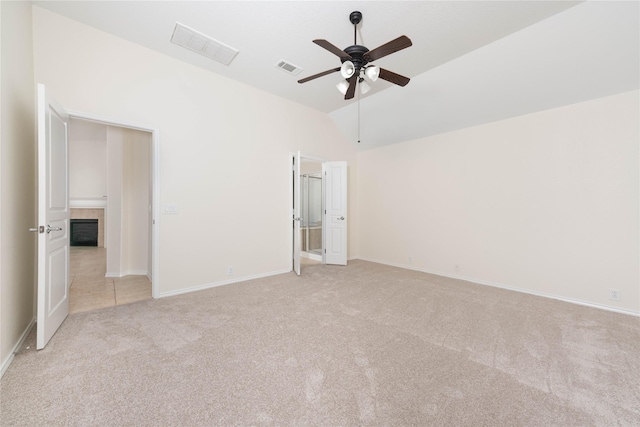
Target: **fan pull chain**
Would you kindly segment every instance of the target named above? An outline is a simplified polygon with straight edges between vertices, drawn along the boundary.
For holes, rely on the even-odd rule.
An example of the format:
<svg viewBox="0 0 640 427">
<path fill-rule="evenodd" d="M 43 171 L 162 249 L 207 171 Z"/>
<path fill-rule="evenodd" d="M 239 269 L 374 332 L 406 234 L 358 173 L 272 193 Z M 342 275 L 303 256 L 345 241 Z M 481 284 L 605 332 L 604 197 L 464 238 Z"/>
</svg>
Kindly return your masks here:
<svg viewBox="0 0 640 427">
<path fill-rule="evenodd" d="M 360 140 L 360 89 L 359 91 L 358 88 L 356 90 L 358 94 L 357 105 L 357 131 L 358 145 L 361 141 Z"/>
</svg>

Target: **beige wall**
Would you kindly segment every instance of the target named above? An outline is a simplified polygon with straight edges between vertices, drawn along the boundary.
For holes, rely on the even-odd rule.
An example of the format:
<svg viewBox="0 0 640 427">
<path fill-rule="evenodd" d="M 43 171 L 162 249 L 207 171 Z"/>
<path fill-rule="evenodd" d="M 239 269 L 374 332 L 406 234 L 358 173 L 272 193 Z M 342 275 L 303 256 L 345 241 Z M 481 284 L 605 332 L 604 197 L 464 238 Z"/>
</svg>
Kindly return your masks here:
<svg viewBox="0 0 640 427">
<path fill-rule="evenodd" d="M 78 199 L 101 199 L 107 195 L 107 125 L 81 120 L 71 119 L 69 126 L 69 196 L 71 200 Z"/>
<path fill-rule="evenodd" d="M 151 184 L 150 156 L 151 150 L 151 133 L 128 129 L 123 129 L 123 177 L 122 188 L 123 192 L 122 199 L 122 237 L 123 241 L 122 252 L 122 275 L 128 275 L 133 274 L 146 275 L 151 273 L 148 264 L 149 256 L 148 252 L 149 226 L 149 188 Z"/>
<path fill-rule="evenodd" d="M 349 161 L 350 190 L 353 197 L 356 181 L 356 154 L 326 114 L 299 105 L 196 67 L 191 66 L 44 10 L 34 6 L 34 43 L 36 80 L 45 84 L 66 108 L 155 127 L 159 130 L 160 204 L 176 204 L 180 208 L 177 215 L 160 215 L 155 226 L 159 228 L 159 281 L 154 277 L 164 295 L 244 277 L 291 270 L 290 152 L 301 151 L 306 154 L 332 160 Z M 356 253 L 354 227 L 350 227 L 349 240 L 350 256 Z M 355 214 L 357 205 L 351 197 L 348 212 Z M 234 276 L 227 276 L 227 266 L 234 266 Z M 261 230 L 256 240 L 256 229 Z"/>
<path fill-rule="evenodd" d="M 105 244 L 107 248 L 106 265 L 106 277 L 120 277 L 123 263 L 122 258 L 122 217 L 123 213 L 122 209 L 123 177 L 123 129 L 119 127 L 107 126 L 107 195 L 106 222 L 106 240 Z"/>
<path fill-rule="evenodd" d="M 35 280 L 36 234 L 27 231 L 36 225 L 35 117 L 31 7 L 27 2 L 4 2 L 0 3 L 1 29 L 1 58 L 0 84 L 1 92 L 0 147 L 1 171 L 0 230 L 0 358 L 3 370 L 12 357 L 13 351 L 35 317 Z"/>
<path fill-rule="evenodd" d="M 459 277 L 482 283 L 492 284 L 640 313 L 639 256 L 639 95 L 636 91 L 359 153 L 359 213 L 358 220 L 361 258 Z M 609 300 L 609 288 L 620 289 L 622 298 L 619 302 Z"/>
</svg>

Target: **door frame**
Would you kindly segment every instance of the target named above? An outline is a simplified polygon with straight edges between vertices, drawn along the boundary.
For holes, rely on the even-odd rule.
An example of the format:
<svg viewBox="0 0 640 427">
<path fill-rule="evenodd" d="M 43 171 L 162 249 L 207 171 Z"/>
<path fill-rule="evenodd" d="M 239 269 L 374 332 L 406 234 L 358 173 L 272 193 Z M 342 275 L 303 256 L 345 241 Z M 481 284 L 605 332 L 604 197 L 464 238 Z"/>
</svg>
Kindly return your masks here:
<svg viewBox="0 0 640 427">
<path fill-rule="evenodd" d="M 293 202 L 294 193 L 293 192 L 294 182 L 292 166 L 298 153 L 296 152 L 290 152 L 288 157 L 289 189 L 289 201 L 288 214 L 287 219 L 291 220 L 294 209 Z M 293 258 L 294 254 L 293 243 L 293 227 L 289 226 L 289 236 L 288 240 L 290 243 L 289 259 L 291 264 L 290 271 L 293 271 Z M 300 151 L 300 155 L 301 163 L 303 159 L 321 163 L 327 162 L 328 160 L 319 157 L 307 155 Z M 324 264 L 325 259 L 324 254 L 324 228 L 323 231 L 323 246 L 322 263 Z M 323 192 L 323 207 L 324 205 L 324 190 Z"/>
<path fill-rule="evenodd" d="M 155 126 L 145 124 L 135 123 L 120 119 L 113 118 L 75 110 L 67 110 L 70 118 L 92 121 L 103 124 L 147 132 L 151 134 L 151 172 L 152 198 L 152 236 L 151 234 L 152 243 L 151 266 L 152 298 L 158 298 L 160 293 L 159 288 L 160 281 L 159 264 L 158 260 L 159 256 L 159 249 L 160 205 L 159 201 L 160 197 L 160 175 L 159 146 L 160 142 L 159 129 Z"/>
</svg>

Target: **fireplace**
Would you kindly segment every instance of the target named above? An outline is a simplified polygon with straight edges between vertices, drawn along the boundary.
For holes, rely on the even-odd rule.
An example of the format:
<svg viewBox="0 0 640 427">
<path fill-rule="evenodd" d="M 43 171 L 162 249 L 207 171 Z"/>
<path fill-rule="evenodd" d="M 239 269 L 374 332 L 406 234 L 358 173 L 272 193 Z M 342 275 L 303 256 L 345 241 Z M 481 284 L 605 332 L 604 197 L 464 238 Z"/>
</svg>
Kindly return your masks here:
<svg viewBox="0 0 640 427">
<path fill-rule="evenodd" d="M 70 246 L 98 246 L 98 219 L 70 219 Z"/>
</svg>

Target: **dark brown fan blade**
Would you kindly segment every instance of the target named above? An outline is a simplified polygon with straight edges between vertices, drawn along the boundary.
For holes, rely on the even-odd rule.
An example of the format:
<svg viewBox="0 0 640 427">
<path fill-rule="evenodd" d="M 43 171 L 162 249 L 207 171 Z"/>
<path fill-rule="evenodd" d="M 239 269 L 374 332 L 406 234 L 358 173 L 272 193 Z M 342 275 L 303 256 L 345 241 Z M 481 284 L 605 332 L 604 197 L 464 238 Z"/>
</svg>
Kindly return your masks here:
<svg viewBox="0 0 640 427">
<path fill-rule="evenodd" d="M 408 37 L 403 35 L 364 54 L 364 58 L 369 62 L 371 62 L 393 53 L 406 48 L 412 46 L 412 42 Z"/>
<path fill-rule="evenodd" d="M 342 59 L 351 59 L 351 56 L 326 40 L 322 39 L 315 39 L 317 40 L 313 40 L 313 42 L 327 50 L 332 53 L 338 56 Z"/>
<path fill-rule="evenodd" d="M 405 86 L 409 83 L 410 79 L 406 77 L 387 70 L 380 68 L 379 78 L 380 78 L 400 86 Z"/>
<path fill-rule="evenodd" d="M 356 74 L 349 79 L 348 80 L 350 84 L 345 94 L 344 100 L 352 99 L 354 96 L 357 84 L 357 80 L 358 78 Z"/>
<path fill-rule="evenodd" d="M 338 68 L 328 70 L 311 76 L 305 78 L 297 81 L 299 82 L 297 83 L 305 83 L 311 80 L 330 74 L 335 72 L 340 71 L 341 67 L 336 67 Z"/>
</svg>

